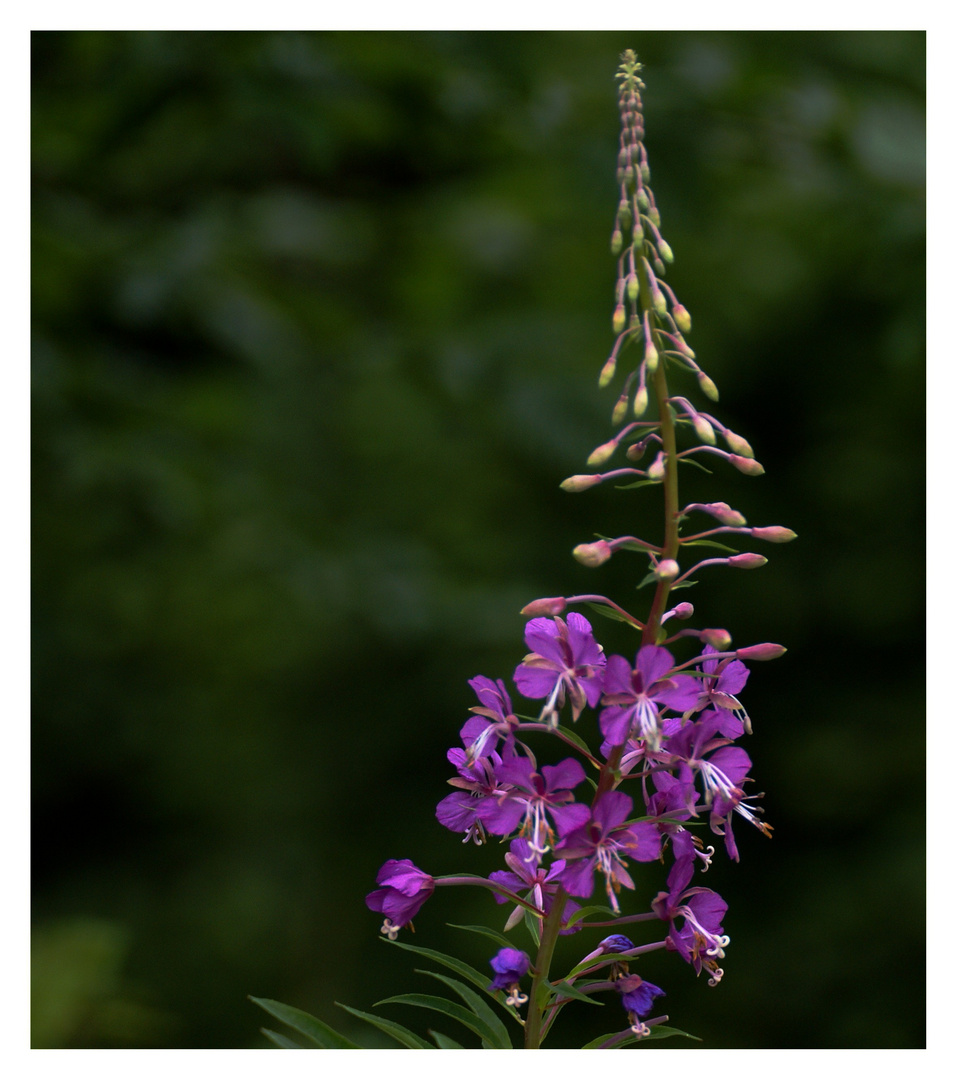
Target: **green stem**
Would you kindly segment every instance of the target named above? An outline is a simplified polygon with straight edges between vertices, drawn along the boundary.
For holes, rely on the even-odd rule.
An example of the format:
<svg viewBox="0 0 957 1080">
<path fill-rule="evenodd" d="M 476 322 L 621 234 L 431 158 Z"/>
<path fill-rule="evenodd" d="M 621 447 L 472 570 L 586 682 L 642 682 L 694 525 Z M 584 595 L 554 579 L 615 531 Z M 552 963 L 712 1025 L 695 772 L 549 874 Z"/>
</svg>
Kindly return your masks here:
<svg viewBox="0 0 957 1080">
<path fill-rule="evenodd" d="M 543 986 L 548 980 L 549 969 L 560 929 L 567 896 L 563 888 L 559 887 L 554 897 L 551 909 L 543 924 L 538 953 L 536 958 L 525 1025 L 525 1049 L 539 1049 L 543 1034 L 542 1029 L 543 1012 L 542 1007 Z"/>
</svg>

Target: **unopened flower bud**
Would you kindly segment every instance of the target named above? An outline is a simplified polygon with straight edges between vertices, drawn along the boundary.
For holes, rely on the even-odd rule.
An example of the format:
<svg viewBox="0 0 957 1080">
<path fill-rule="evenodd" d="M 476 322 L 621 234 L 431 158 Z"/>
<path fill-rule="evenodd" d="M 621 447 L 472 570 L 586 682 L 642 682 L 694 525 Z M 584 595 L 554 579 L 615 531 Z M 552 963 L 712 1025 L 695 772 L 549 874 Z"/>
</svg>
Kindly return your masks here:
<svg viewBox="0 0 957 1080">
<path fill-rule="evenodd" d="M 608 385 L 613 378 L 615 374 L 617 362 L 617 358 L 612 355 L 605 363 L 601 371 L 599 378 L 599 388 L 603 389 Z"/>
<path fill-rule="evenodd" d="M 662 581 L 671 581 L 678 576 L 680 569 L 678 563 L 672 559 L 664 559 L 659 562 L 654 572 L 656 577 Z"/>
<path fill-rule="evenodd" d="M 631 226 L 632 220 L 632 212 L 627 200 L 622 199 L 619 205 L 617 213 L 618 220 L 623 228 L 627 229 Z"/>
<path fill-rule="evenodd" d="M 664 459 L 663 454 L 659 452 L 653 463 L 649 467 L 647 473 L 649 479 L 659 481 L 664 479 L 665 471 Z"/>
<path fill-rule="evenodd" d="M 656 256 L 652 260 L 652 265 L 656 273 L 659 277 L 664 276 L 666 269 L 664 262 Z"/>
<path fill-rule="evenodd" d="M 520 614 L 527 617 L 539 617 L 560 615 L 567 607 L 564 597 L 539 598 L 522 608 Z"/>
<path fill-rule="evenodd" d="M 672 309 L 672 314 L 676 325 L 679 331 L 684 334 L 690 332 L 692 323 L 690 314 L 684 306 L 680 304 L 676 304 Z"/>
<path fill-rule="evenodd" d="M 589 567 L 598 567 L 608 560 L 614 552 L 606 541 L 596 541 L 598 542 L 577 545 L 572 552 L 574 558 L 583 565 Z"/>
<path fill-rule="evenodd" d="M 640 189 L 637 194 L 636 198 L 639 208 L 642 213 L 646 213 L 649 208 L 649 201 L 647 195 L 642 188 Z"/>
<path fill-rule="evenodd" d="M 746 458 L 754 458 L 753 450 L 747 440 L 727 428 L 723 433 L 725 441 L 732 452 Z"/>
<path fill-rule="evenodd" d="M 652 292 L 652 300 L 655 311 L 658 315 L 663 317 L 667 312 L 667 302 L 664 293 L 655 286 Z"/>
<path fill-rule="evenodd" d="M 628 276 L 626 286 L 626 292 L 628 300 L 633 303 L 638 299 L 640 289 L 637 275 L 633 270 Z"/>
<path fill-rule="evenodd" d="M 751 529 L 751 535 L 755 538 L 775 543 L 789 542 L 797 537 L 796 532 L 785 527 L 777 526 L 769 526 L 767 527 L 759 527 Z"/>
<path fill-rule="evenodd" d="M 627 415 L 629 402 L 627 393 L 623 393 L 616 403 L 613 409 L 611 420 L 613 426 L 617 426 L 624 422 Z"/>
<path fill-rule="evenodd" d="M 618 304 L 614 309 L 612 325 L 613 331 L 616 335 L 621 333 L 625 329 L 626 321 L 626 313 L 624 304 Z"/>
<path fill-rule="evenodd" d="M 628 325 L 630 330 L 638 330 L 641 326 L 641 321 L 637 313 L 633 313 L 629 318 Z"/>
<path fill-rule="evenodd" d="M 688 602 L 681 602 L 673 610 L 674 617 L 680 620 L 686 620 L 694 614 L 694 608 L 692 604 Z"/>
<path fill-rule="evenodd" d="M 736 655 L 739 659 L 759 661 L 772 660 L 778 658 L 784 654 L 787 650 L 784 646 L 777 644 L 767 643 L 751 646 L 736 650 Z"/>
<path fill-rule="evenodd" d="M 711 628 L 700 631 L 700 638 L 719 651 L 724 651 L 731 643 L 732 638 L 730 634 L 727 630 L 718 628 Z"/>
<path fill-rule="evenodd" d="M 744 516 L 724 502 L 714 502 L 700 507 L 724 525 L 738 527 L 746 525 L 746 520 Z"/>
<path fill-rule="evenodd" d="M 633 407 L 633 411 L 636 418 L 640 418 L 646 411 L 648 404 L 648 392 L 645 386 L 640 386 L 635 395 Z"/>
<path fill-rule="evenodd" d="M 716 441 L 716 437 L 712 426 L 704 417 L 699 414 L 695 414 L 693 418 L 693 425 L 695 432 L 700 440 L 709 445 L 715 445 Z"/>
<path fill-rule="evenodd" d="M 699 386 L 703 393 L 711 400 L 717 402 L 719 398 L 718 388 L 711 378 L 703 372 L 699 371 L 697 375 Z"/>
<path fill-rule="evenodd" d="M 656 207 L 651 207 L 648 213 L 648 218 L 656 228 L 661 226 L 661 221 L 659 212 Z"/>
<path fill-rule="evenodd" d="M 560 485 L 561 489 L 567 492 L 578 492 L 586 490 L 600 483 L 602 478 L 600 474 L 576 474 L 565 479 Z"/>
<path fill-rule="evenodd" d="M 728 560 L 728 565 L 739 569 L 751 569 L 758 568 L 764 565 L 768 562 L 767 558 L 757 553 L 742 553 L 730 557 Z"/>
<path fill-rule="evenodd" d="M 667 263 L 672 263 L 674 260 L 674 256 L 672 250 L 668 244 L 662 239 L 657 243 L 657 248 L 663 261 Z"/>
<path fill-rule="evenodd" d="M 758 476 L 764 474 L 764 467 L 758 462 L 752 458 L 743 457 L 733 453 L 728 455 L 728 460 L 740 471 L 744 474 L 750 476 Z"/>
<path fill-rule="evenodd" d="M 623 246 L 623 235 L 620 229 L 615 228 L 611 238 L 611 253 L 617 257 L 621 253 Z"/>
<path fill-rule="evenodd" d="M 618 445 L 616 440 L 612 439 L 596 448 L 589 456 L 586 463 L 589 467 L 598 468 L 610 459 L 613 455 Z"/>
<path fill-rule="evenodd" d="M 646 342 L 644 360 L 648 374 L 653 374 L 658 366 L 659 354 L 652 340 L 650 339 Z"/>
</svg>

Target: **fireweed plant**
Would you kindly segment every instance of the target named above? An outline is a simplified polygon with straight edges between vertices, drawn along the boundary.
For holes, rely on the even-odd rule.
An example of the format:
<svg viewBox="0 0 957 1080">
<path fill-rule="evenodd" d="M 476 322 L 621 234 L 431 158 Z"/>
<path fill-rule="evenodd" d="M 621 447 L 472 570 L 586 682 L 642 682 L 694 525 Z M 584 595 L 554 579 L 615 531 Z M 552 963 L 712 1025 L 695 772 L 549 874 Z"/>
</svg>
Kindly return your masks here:
<svg viewBox="0 0 957 1080">
<path fill-rule="evenodd" d="M 617 180 L 620 194 L 610 248 L 618 264 L 612 324 L 615 341 L 598 380 L 606 388 L 621 367 L 628 371 L 611 416 L 616 433 L 588 456 L 588 467 L 602 470 L 616 455 L 628 463 L 605 470 L 570 476 L 561 485 L 569 493 L 612 481 L 624 489 L 657 488 L 664 495 L 664 535 L 658 540 L 610 536 L 577 546 L 572 554 L 582 565 L 596 567 L 620 550 L 641 552 L 649 560 L 644 584 L 654 589 L 643 618 L 599 594 L 552 597 L 531 601 L 523 610 L 527 652 L 511 676 L 517 696 L 504 681 L 481 675 L 469 680 L 477 702 L 449 754 L 452 790 L 435 808 L 439 823 L 471 842 L 505 844 L 504 867 L 487 875 L 433 876 L 407 858 L 387 859 L 365 904 L 380 916 L 384 939 L 446 970 L 426 971 L 458 999 L 422 993 L 396 995 L 382 1002 L 426 1008 L 468 1027 L 486 1048 L 513 1048 L 505 1018 L 519 1030 L 524 1048 L 540 1047 L 569 1003 L 610 1001 L 619 1017 L 614 1029 L 586 1047 L 613 1048 L 680 1033 L 660 1010 L 665 990 L 642 977 L 642 958 L 657 949 L 671 952 L 715 987 L 721 979 L 728 939 L 722 924 L 728 905 L 702 881 L 715 852 L 707 831 L 720 838 L 731 860 L 739 860 L 733 827 L 737 818 L 771 836 L 748 789 L 749 754 L 737 742 L 751 733 L 751 720 L 739 697 L 749 677 L 749 663 L 779 658 L 785 648 L 771 642 L 733 649 L 725 628 L 691 629 L 692 603 L 673 601 L 701 570 L 717 566 L 753 570 L 768 561 L 762 554 L 739 552 L 725 542 L 739 538 L 785 543 L 796 534 L 781 526 L 749 527 L 744 516 L 724 502 L 681 504 L 678 465 L 718 457 L 749 477 L 764 472 L 745 439 L 669 387 L 669 374 L 690 372 L 707 400 L 719 399 L 715 382 L 700 368 L 685 338 L 692 318 L 663 280 L 672 259 L 651 188 L 642 114 L 640 65 L 630 50 L 618 69 L 621 130 Z M 507 911 L 502 932 L 486 927 L 461 928 L 490 938 L 499 948 L 490 961 L 491 976 L 454 957 L 400 940 L 437 887 L 481 886 Z M 355 1045 L 320 1020 L 272 1000 L 252 999 L 316 1047 L 347 1048 Z M 460 1048 L 452 1037 L 430 1030 L 431 1042 L 388 1018 L 342 1006 L 408 1048 Z M 576 608 L 595 610 L 628 626 L 636 636 L 626 655 L 606 655 L 589 621 Z M 581 940 L 580 957 L 569 970 L 556 974 L 551 963 L 559 935 Z M 525 740 L 532 734 L 555 749 L 553 762 L 543 763 Z M 666 871 L 656 891 L 647 884 L 652 868 Z M 280 1047 L 300 1044 L 277 1032 L 265 1032 Z"/>
</svg>

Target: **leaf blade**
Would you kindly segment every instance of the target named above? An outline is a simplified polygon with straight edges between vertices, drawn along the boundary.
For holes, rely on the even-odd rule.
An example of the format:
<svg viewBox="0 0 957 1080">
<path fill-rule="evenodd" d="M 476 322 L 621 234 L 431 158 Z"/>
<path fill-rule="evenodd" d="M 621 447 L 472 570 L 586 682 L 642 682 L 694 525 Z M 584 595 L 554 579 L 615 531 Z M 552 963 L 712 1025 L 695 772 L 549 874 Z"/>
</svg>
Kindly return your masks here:
<svg viewBox="0 0 957 1080">
<path fill-rule="evenodd" d="M 326 1049 L 359 1049 L 358 1045 L 339 1033 L 319 1019 L 301 1010 L 274 1000 L 250 996 L 249 1000 L 321 1048 Z"/>
<path fill-rule="evenodd" d="M 434 1049 L 433 1045 L 423 1038 L 397 1022 L 336 1002 L 337 1006 L 357 1017 L 366 1021 L 386 1034 L 402 1045 L 412 1049 Z"/>
</svg>

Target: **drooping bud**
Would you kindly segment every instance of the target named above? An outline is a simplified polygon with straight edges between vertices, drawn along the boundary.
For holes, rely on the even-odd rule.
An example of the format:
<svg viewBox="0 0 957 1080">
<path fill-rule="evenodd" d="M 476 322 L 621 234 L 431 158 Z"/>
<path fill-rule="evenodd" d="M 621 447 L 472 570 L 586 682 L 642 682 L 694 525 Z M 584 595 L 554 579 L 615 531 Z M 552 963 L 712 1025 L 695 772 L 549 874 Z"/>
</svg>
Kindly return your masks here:
<svg viewBox="0 0 957 1080">
<path fill-rule="evenodd" d="M 797 537 L 796 532 L 785 527 L 777 526 L 769 526 L 767 527 L 758 527 L 751 530 L 751 535 L 755 538 L 775 543 L 789 542 Z"/>
<path fill-rule="evenodd" d="M 647 474 L 649 479 L 659 481 L 664 479 L 665 473 L 664 457 L 663 453 L 659 452 L 654 461 L 648 469 Z"/>
<path fill-rule="evenodd" d="M 604 389 L 611 381 L 614 377 L 617 364 L 617 357 L 611 356 L 605 363 L 601 371 L 599 378 L 599 388 Z"/>
<path fill-rule="evenodd" d="M 674 260 L 674 256 L 671 248 L 662 238 L 656 244 L 662 260 L 667 263 L 672 263 Z"/>
<path fill-rule="evenodd" d="M 611 254 L 616 257 L 621 253 L 623 246 L 623 235 L 620 229 L 615 228 L 611 238 Z"/>
<path fill-rule="evenodd" d="M 699 386 L 703 393 L 711 400 L 717 402 L 719 399 L 719 392 L 717 387 L 713 380 L 703 372 L 699 371 L 697 375 Z"/>
<path fill-rule="evenodd" d="M 589 467 L 598 468 L 610 459 L 613 455 L 618 445 L 616 440 L 612 439 L 594 449 L 587 459 L 586 463 Z"/>
<path fill-rule="evenodd" d="M 616 335 L 621 333 L 625 329 L 626 323 L 626 312 L 624 304 L 618 304 L 614 309 L 612 325 L 613 331 Z"/>
<path fill-rule="evenodd" d="M 613 426 L 617 426 L 623 422 L 627 414 L 628 408 L 628 395 L 626 391 L 620 396 L 613 409 L 611 420 Z"/>
<path fill-rule="evenodd" d="M 574 558 L 583 565 L 592 568 L 600 566 L 612 556 L 613 550 L 606 541 L 601 540 L 597 542 L 577 545 L 572 552 Z"/>
<path fill-rule="evenodd" d="M 746 458 L 754 458 L 753 450 L 747 440 L 727 428 L 723 433 L 724 438 L 731 451 L 736 454 Z"/>
<path fill-rule="evenodd" d="M 641 385 L 635 395 L 633 407 L 633 411 L 636 418 L 640 418 L 646 411 L 648 404 L 648 392 L 645 386 Z"/>
<path fill-rule="evenodd" d="M 695 432 L 700 440 L 709 445 L 715 445 L 716 441 L 716 437 L 712 426 L 704 417 L 699 414 L 695 414 L 693 418 L 693 425 Z"/>
<path fill-rule="evenodd" d="M 730 557 L 727 562 L 729 566 L 740 569 L 751 569 L 758 568 L 764 565 L 768 562 L 767 558 L 757 553 L 742 553 Z"/>
<path fill-rule="evenodd" d="M 552 597 L 550 598 L 542 598 L 531 602 L 521 609 L 520 615 L 527 617 L 539 617 L 560 615 L 565 609 L 567 605 L 564 597 Z"/>
<path fill-rule="evenodd" d="M 690 332 L 692 323 L 690 314 L 684 306 L 679 303 L 673 306 L 672 313 L 676 326 L 681 333 L 686 334 Z"/>
<path fill-rule="evenodd" d="M 708 504 L 697 504 L 698 508 L 708 513 L 722 524 L 735 527 L 746 526 L 746 520 L 744 516 L 724 502 L 716 502 Z"/>
<path fill-rule="evenodd" d="M 576 474 L 565 479 L 560 485 L 561 489 L 567 492 L 578 492 L 586 490 L 601 483 L 602 478 L 600 474 Z"/>
<path fill-rule="evenodd" d="M 732 639 L 730 634 L 727 630 L 719 628 L 704 629 L 700 633 L 700 638 L 707 643 L 719 651 L 723 651 L 727 649 L 730 644 Z"/>
<path fill-rule="evenodd" d="M 743 457 L 733 453 L 728 455 L 728 460 L 740 471 L 744 474 L 750 476 L 758 476 L 764 474 L 764 467 L 758 462 L 752 458 Z"/>
<path fill-rule="evenodd" d="M 662 581 L 672 581 L 677 577 L 680 571 L 680 567 L 676 561 L 672 559 L 664 559 L 659 562 L 654 571 L 655 577 Z"/>
<path fill-rule="evenodd" d="M 783 655 L 787 650 L 784 646 L 772 643 L 765 643 L 757 645 L 751 646 L 736 650 L 736 656 L 740 659 L 744 660 L 763 661 L 776 659 Z"/>
<path fill-rule="evenodd" d="M 633 303 L 637 301 L 640 289 L 637 274 L 633 271 L 628 274 L 626 285 L 626 292 L 628 300 Z"/>
</svg>

